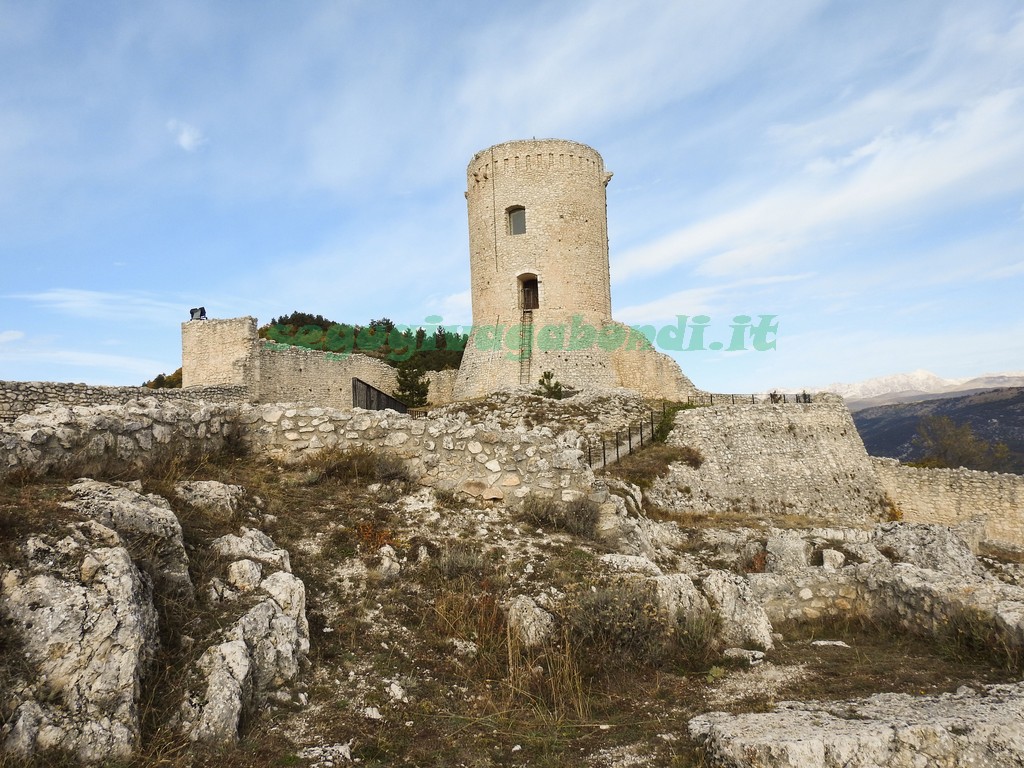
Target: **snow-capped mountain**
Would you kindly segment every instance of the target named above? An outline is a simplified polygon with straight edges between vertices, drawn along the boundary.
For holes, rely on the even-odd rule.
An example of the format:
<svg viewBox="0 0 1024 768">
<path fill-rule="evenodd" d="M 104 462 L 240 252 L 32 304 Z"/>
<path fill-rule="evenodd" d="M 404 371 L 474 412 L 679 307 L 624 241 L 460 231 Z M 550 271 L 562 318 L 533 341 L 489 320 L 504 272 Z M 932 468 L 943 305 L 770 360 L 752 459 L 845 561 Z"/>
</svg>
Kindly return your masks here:
<svg viewBox="0 0 1024 768">
<path fill-rule="evenodd" d="M 946 379 L 924 369 L 911 372 L 875 378 L 853 383 L 835 383 L 822 389 L 842 395 L 852 409 L 899 402 L 907 402 L 967 393 L 987 389 L 1024 386 L 1024 372 L 984 374 L 974 378 Z"/>
</svg>

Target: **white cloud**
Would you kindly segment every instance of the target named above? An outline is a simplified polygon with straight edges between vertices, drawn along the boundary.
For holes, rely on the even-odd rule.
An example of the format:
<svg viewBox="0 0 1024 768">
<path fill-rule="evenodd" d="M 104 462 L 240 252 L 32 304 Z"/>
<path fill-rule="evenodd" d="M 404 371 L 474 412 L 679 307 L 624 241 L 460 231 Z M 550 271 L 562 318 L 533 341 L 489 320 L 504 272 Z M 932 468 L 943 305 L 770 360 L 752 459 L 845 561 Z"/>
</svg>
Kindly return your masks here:
<svg viewBox="0 0 1024 768">
<path fill-rule="evenodd" d="M 660 271 L 701 258 L 700 272 L 717 276 L 748 272 L 751 268 L 789 259 L 804 245 L 828 240 L 838 232 L 848 232 L 894 219 L 911 219 L 926 211 L 932 214 L 952 205 L 963 206 L 1021 187 L 1024 174 L 1024 88 L 1010 88 L 978 100 L 953 115 L 922 130 L 888 134 L 873 138 L 870 151 L 855 150 L 834 160 L 823 158 L 810 170 L 752 200 L 706 220 L 676 230 L 648 244 L 630 250 L 618 259 L 617 276 L 622 279 Z"/>
<path fill-rule="evenodd" d="M 195 126 L 185 122 L 175 119 L 170 119 L 166 125 L 167 129 L 173 136 L 178 146 L 187 152 L 195 152 L 201 146 L 207 143 L 208 139 L 204 136 L 201 130 Z"/>
<path fill-rule="evenodd" d="M 18 331 L 2 331 L 0 334 L 0 343 L 5 343 L 15 341 L 24 338 L 24 332 Z"/>
</svg>

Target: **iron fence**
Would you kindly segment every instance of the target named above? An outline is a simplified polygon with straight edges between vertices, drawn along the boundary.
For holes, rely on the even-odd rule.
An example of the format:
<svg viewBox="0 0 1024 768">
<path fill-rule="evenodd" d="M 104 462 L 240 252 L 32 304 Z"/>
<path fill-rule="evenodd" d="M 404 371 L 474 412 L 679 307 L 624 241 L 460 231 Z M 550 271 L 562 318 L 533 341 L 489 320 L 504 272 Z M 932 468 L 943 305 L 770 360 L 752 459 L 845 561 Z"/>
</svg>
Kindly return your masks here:
<svg viewBox="0 0 1024 768">
<path fill-rule="evenodd" d="M 787 393 L 769 392 L 771 393 L 739 394 L 705 393 L 688 396 L 686 403 L 690 405 L 761 404 L 810 404 L 813 400 L 811 394 L 804 392 L 795 394 Z"/>
</svg>

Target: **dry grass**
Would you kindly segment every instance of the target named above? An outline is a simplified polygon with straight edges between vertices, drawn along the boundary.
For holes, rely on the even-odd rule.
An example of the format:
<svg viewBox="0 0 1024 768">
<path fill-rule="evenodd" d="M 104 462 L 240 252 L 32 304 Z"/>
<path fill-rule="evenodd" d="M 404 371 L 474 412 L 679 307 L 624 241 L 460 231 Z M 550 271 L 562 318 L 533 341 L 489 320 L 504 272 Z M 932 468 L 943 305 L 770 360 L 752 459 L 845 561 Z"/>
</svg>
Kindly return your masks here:
<svg viewBox="0 0 1024 768">
<path fill-rule="evenodd" d="M 520 517 L 531 525 L 562 531 L 586 538 L 594 538 L 599 515 L 599 506 L 588 498 L 579 498 L 569 502 L 562 502 L 549 497 L 532 493 L 523 498 L 520 508 Z"/>
<path fill-rule="evenodd" d="M 606 474 L 633 484 L 643 489 L 649 489 L 656 478 L 667 476 L 671 463 L 682 463 L 698 469 L 705 459 L 696 448 L 674 446 L 663 443 L 652 443 L 609 465 L 602 471 Z"/>
<path fill-rule="evenodd" d="M 866 696 L 881 692 L 911 693 L 916 695 L 955 691 L 960 685 L 1006 681 L 1010 673 L 999 663 L 994 663 L 985 651 L 952 657 L 941 642 L 906 631 L 890 620 L 858 614 L 806 623 L 795 623 L 776 627 L 787 640 L 769 656 L 775 664 L 804 664 L 813 673 L 783 690 L 779 695 L 792 699 L 838 700 Z M 851 648 L 811 645 L 811 640 L 844 640 Z"/>
<path fill-rule="evenodd" d="M 657 612 L 649 590 L 610 583 L 592 583 L 596 545 L 583 539 L 553 547 L 548 539 L 523 532 L 522 540 L 544 554 L 525 587 L 521 561 L 504 560 L 495 540 L 452 536 L 438 543 L 412 527 L 386 486 L 402 487 L 401 477 L 382 482 L 375 457 L 328 455 L 306 466 L 287 467 L 251 459 L 184 465 L 146 482 L 147 490 L 171 487 L 176 476 L 243 484 L 278 521 L 261 526 L 292 554 L 293 569 L 306 584 L 312 668 L 303 675 L 311 706 L 305 713 L 280 709 L 248 722 L 240 744 L 226 749 L 193 749 L 168 724 L 192 660 L 215 624 L 231 619 L 199 606 L 167 604 L 161 610 L 167 647 L 145 689 L 143 751 L 125 766 L 247 766 L 263 768 L 305 764 L 289 736 L 304 744 L 352 743 L 353 756 L 366 768 L 397 765 L 538 766 L 582 765 L 588 753 L 639 742 L 650 767 L 702 766 L 701 758 L 685 739 L 667 743 L 658 734 L 679 733 L 688 718 L 706 709 L 709 672 L 719 661 L 714 616 L 693 615 L 671 624 Z M 811 673 L 784 693 L 790 697 L 840 698 L 885 690 L 952 690 L 962 682 L 1006 680 L 1006 670 L 977 660 L 969 643 L 960 660 L 939 655 L 936 645 L 860 619 L 844 624 L 781 627 L 788 640 L 770 657 L 777 664 L 805 664 Z M 0 487 L 0 542 L 18 540 L 27 532 L 51 527 L 66 492 L 62 483 L 48 480 Z M 538 583 L 566 592 L 552 640 L 536 649 L 524 649 L 508 630 L 502 602 Z M 204 582 L 223 565 L 206 554 L 205 542 L 239 523 L 216 521 L 175 501 L 184 526 L 195 580 Z M 402 574 L 392 582 L 371 578 L 359 590 L 347 586 L 339 576 L 340 567 L 354 562 L 372 565 L 376 547 L 389 542 L 404 562 Z M 410 702 L 392 706 L 382 680 L 403 679 Z M 846 638 L 854 650 L 809 647 L 810 637 Z M 374 721 L 361 716 L 364 705 L 380 706 L 386 720 Z M 719 515 L 691 521 L 695 527 L 730 525 Z M 50 768 L 68 763 L 48 755 L 26 765 Z M 0 658 L 13 658 L 11 642 L 0 633 Z M 454 639 L 476 650 L 463 656 L 455 651 Z M 417 563 L 420 547 L 428 549 L 429 561 Z M 22 765 L 0 756 L 0 768 Z M 753 700 L 742 707 L 763 708 L 766 702 Z M 735 518 L 751 524 L 751 511 Z M 6 683 L 0 663 L 0 692 Z"/>
</svg>

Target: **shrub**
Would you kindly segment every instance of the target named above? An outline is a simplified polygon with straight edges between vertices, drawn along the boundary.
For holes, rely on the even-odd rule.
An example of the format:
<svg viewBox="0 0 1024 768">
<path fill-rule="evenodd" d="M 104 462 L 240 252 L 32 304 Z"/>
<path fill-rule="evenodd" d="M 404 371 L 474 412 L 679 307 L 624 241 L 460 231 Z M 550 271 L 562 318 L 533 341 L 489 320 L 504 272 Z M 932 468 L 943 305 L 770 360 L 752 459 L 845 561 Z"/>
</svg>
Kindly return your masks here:
<svg viewBox="0 0 1024 768">
<path fill-rule="evenodd" d="M 577 593 L 563 604 L 562 621 L 571 645 L 580 652 L 579 665 L 595 676 L 607 667 L 608 659 L 614 659 L 617 666 L 632 667 L 657 665 L 663 658 L 666 648 L 666 629 L 658 608 L 653 589 L 645 584 L 624 582 Z"/>
<path fill-rule="evenodd" d="M 708 610 L 696 610 L 689 613 L 679 615 L 673 628 L 670 645 L 675 661 L 686 671 L 702 671 L 708 668 L 709 664 L 719 658 L 721 650 L 720 638 L 721 626 L 721 617 L 717 612 Z"/>
<path fill-rule="evenodd" d="M 541 377 L 538 381 L 539 386 L 533 393 L 544 397 L 561 400 L 564 396 L 562 384 L 554 379 L 554 374 L 550 371 L 544 371 Z"/>
</svg>

